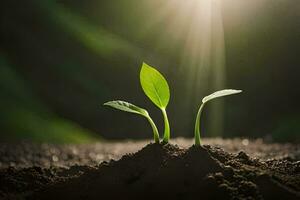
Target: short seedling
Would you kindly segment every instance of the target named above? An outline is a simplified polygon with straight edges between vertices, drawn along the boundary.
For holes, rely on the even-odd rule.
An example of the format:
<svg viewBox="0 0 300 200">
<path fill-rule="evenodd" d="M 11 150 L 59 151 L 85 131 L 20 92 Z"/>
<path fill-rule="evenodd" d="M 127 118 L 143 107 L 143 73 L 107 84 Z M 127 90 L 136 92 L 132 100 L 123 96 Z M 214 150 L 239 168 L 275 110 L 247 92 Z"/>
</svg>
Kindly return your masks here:
<svg viewBox="0 0 300 200">
<path fill-rule="evenodd" d="M 218 98 L 224 96 L 226 96 L 239 93 L 243 91 L 242 90 L 224 89 L 226 90 L 221 90 L 213 93 L 207 96 L 202 99 L 202 103 L 199 109 L 196 117 L 194 138 L 195 140 L 195 144 L 196 146 L 200 146 L 201 145 L 200 132 L 200 124 L 201 114 L 203 110 L 205 104 L 209 101 L 213 99 Z"/>
<path fill-rule="evenodd" d="M 170 93 L 168 84 L 166 80 L 160 72 L 145 63 L 143 63 L 140 73 L 140 81 L 142 88 L 144 92 L 155 105 L 161 109 L 164 118 L 165 128 L 164 132 L 163 143 L 168 143 L 170 138 L 170 130 L 169 123 L 167 115 L 166 110 L 170 97 Z M 127 102 L 118 100 L 119 101 L 111 101 L 104 104 L 104 105 L 112 107 L 116 109 L 141 115 L 147 118 L 153 130 L 154 137 L 154 141 L 159 144 L 159 134 L 155 124 L 146 110 Z"/>
</svg>

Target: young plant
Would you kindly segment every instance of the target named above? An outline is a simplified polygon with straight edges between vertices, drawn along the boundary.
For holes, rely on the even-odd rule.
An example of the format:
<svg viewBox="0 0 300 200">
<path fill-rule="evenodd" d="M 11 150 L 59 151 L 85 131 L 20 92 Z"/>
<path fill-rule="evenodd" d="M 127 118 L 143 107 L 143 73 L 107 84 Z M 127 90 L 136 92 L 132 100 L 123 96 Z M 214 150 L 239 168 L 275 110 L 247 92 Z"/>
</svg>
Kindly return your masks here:
<svg viewBox="0 0 300 200">
<path fill-rule="evenodd" d="M 140 73 L 140 80 L 142 88 L 147 97 L 160 109 L 163 115 L 164 121 L 164 130 L 163 143 L 168 143 L 170 138 L 170 128 L 167 114 L 166 109 L 167 106 L 170 98 L 170 92 L 168 84 L 166 80 L 160 72 L 145 63 L 143 63 Z"/>
<path fill-rule="evenodd" d="M 205 104 L 209 101 L 213 99 L 218 98 L 224 96 L 226 96 L 236 94 L 242 92 L 242 90 L 224 89 L 226 90 L 221 90 L 213 93 L 207 96 L 202 99 L 202 103 L 198 111 L 195 124 L 195 133 L 194 131 L 195 137 L 195 144 L 196 146 L 200 146 L 201 145 L 200 132 L 200 124 L 201 114 L 203 110 Z"/>
<path fill-rule="evenodd" d="M 166 110 L 170 97 L 170 93 L 168 84 L 166 80 L 161 73 L 160 73 L 155 69 L 143 62 L 140 74 L 140 81 L 142 88 L 144 92 L 156 106 L 160 108 L 163 114 L 165 127 L 163 141 L 163 143 L 168 143 L 170 136 L 170 130 L 169 123 L 167 115 Z M 159 143 L 159 134 L 157 128 L 155 124 L 146 110 L 127 102 L 118 100 L 119 101 L 111 101 L 104 103 L 105 106 L 109 106 L 122 111 L 138 114 L 146 117 L 150 124 L 153 130 L 154 140 L 157 143 Z"/>
<path fill-rule="evenodd" d="M 114 108 L 120 110 L 127 112 L 138 114 L 144 116 L 149 122 L 152 128 L 154 137 L 154 141 L 157 143 L 159 143 L 159 134 L 157 128 L 155 124 L 148 113 L 147 110 L 144 109 L 127 102 L 118 100 L 116 101 L 111 101 L 104 103 L 105 106 L 109 106 Z"/>
</svg>

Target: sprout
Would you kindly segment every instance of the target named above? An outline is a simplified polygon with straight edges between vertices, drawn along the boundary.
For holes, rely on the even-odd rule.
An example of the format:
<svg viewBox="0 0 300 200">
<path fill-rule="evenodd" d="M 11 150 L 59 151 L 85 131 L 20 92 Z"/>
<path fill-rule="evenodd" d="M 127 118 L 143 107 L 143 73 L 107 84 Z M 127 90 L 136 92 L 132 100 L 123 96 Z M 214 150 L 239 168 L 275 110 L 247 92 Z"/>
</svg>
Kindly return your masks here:
<svg viewBox="0 0 300 200">
<path fill-rule="evenodd" d="M 226 96 L 236 94 L 242 92 L 242 90 L 226 89 L 225 90 L 221 90 L 213 93 L 207 96 L 202 99 L 202 103 L 198 111 L 195 124 L 195 133 L 194 131 L 195 137 L 195 145 L 197 146 L 201 145 L 200 132 L 200 124 L 201 114 L 203 110 L 205 104 L 209 101 L 213 99 L 218 98 L 224 96 Z"/>
<path fill-rule="evenodd" d="M 146 95 L 156 106 L 160 108 L 163 114 L 165 126 L 163 141 L 163 143 L 168 143 L 170 136 L 170 130 L 169 123 L 167 115 L 166 110 L 170 97 L 170 93 L 168 84 L 166 80 L 161 73 L 160 73 L 155 69 L 145 63 L 143 63 L 140 74 L 140 81 L 142 88 Z M 157 143 L 159 143 L 159 133 L 155 124 L 148 113 L 146 109 L 141 108 L 130 103 L 123 101 L 118 100 L 116 101 L 111 101 L 104 103 L 105 106 L 109 106 L 122 111 L 138 114 L 143 116 L 147 118 L 153 130 L 154 140 Z"/>
</svg>

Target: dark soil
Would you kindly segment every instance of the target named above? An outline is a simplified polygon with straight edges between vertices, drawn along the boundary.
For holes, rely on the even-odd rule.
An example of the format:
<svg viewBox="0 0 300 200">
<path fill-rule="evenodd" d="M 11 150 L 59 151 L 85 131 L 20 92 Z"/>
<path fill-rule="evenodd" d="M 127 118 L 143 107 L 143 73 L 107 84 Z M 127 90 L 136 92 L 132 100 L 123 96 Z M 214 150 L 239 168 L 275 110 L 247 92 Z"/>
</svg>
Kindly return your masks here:
<svg viewBox="0 0 300 200">
<path fill-rule="evenodd" d="M 69 168 L 55 167 L 44 168 L 40 167 L 19 168 L 13 167 L 5 167 L 0 170 L 0 197 L 4 199 L 103 199 L 164 199 L 261 199 L 300 199 L 300 162 L 291 155 L 281 159 L 252 158 L 243 151 L 234 154 L 226 152 L 222 148 L 205 145 L 201 147 L 180 148 L 176 145 L 148 144 L 136 153 L 127 154 L 117 161 L 112 160 L 103 162 L 99 165 L 82 166 L 74 165 Z"/>
</svg>

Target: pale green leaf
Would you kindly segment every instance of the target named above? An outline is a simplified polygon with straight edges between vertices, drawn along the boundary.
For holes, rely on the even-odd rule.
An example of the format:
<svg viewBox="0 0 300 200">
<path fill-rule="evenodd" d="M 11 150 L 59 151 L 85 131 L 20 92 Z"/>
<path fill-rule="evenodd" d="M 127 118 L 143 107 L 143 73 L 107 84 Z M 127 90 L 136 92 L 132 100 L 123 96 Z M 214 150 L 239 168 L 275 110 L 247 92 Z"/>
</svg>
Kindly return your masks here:
<svg viewBox="0 0 300 200">
<path fill-rule="evenodd" d="M 120 110 L 127 112 L 139 114 L 145 116 L 149 115 L 148 114 L 148 112 L 144 109 L 127 102 L 119 100 L 114 100 L 116 101 L 111 101 L 104 103 L 105 106 L 109 106 L 114 108 Z"/>
<path fill-rule="evenodd" d="M 164 110 L 167 106 L 170 98 L 170 93 L 168 84 L 166 80 L 160 72 L 145 63 L 143 63 L 140 74 L 140 80 L 142 88 L 145 93 L 155 105 Z"/>
<path fill-rule="evenodd" d="M 224 96 L 226 96 L 236 94 L 242 92 L 242 90 L 226 89 L 222 90 L 221 90 L 213 93 L 207 96 L 202 99 L 202 103 L 205 103 L 213 99 L 218 98 Z"/>
</svg>

